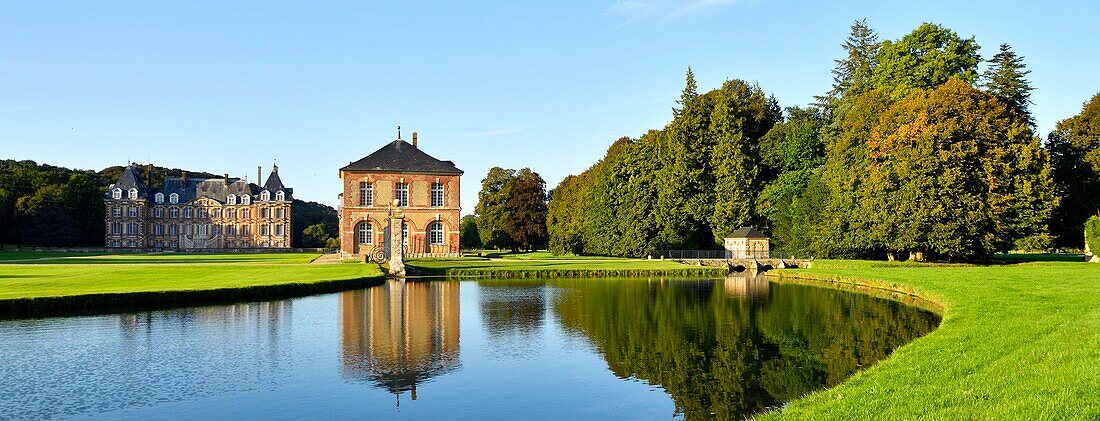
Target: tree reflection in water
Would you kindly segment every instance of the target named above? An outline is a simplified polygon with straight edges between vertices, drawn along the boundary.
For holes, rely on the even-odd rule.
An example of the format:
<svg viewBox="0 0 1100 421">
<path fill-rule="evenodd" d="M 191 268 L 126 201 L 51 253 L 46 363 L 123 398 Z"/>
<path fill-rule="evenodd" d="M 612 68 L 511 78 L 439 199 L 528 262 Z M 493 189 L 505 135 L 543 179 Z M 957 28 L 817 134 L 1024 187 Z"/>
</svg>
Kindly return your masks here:
<svg viewBox="0 0 1100 421">
<path fill-rule="evenodd" d="M 621 280 L 556 281 L 551 284 L 564 288 L 551 306 L 565 328 L 583 334 L 602 352 L 612 372 L 623 378 L 638 378 L 663 387 L 675 402 L 678 412 L 688 418 L 738 418 L 765 410 L 818 389 L 833 385 L 888 355 L 895 348 L 933 330 L 939 319 L 933 314 L 892 301 L 871 298 L 865 295 L 807 286 L 770 284 L 758 273 L 735 274 L 720 282 L 705 280 L 654 280 L 647 282 L 625 282 Z"/>
<path fill-rule="evenodd" d="M 409 282 L 390 280 L 386 284 L 362 290 L 346 291 L 340 296 L 341 331 L 341 373 L 345 378 L 368 381 L 397 395 L 410 390 L 412 399 L 416 399 L 416 385 L 431 378 L 456 369 L 459 365 L 459 282 Z"/>
</svg>

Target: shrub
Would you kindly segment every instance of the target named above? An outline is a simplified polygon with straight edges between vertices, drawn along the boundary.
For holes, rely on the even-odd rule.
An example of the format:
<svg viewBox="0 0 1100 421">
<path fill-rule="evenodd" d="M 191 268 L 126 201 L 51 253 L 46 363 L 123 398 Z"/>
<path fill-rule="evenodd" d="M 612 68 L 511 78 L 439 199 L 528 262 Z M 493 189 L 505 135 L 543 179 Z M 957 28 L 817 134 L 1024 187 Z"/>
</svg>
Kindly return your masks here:
<svg viewBox="0 0 1100 421">
<path fill-rule="evenodd" d="M 1092 216 L 1086 221 L 1085 228 L 1085 235 L 1086 245 L 1090 252 L 1094 254 L 1100 253 L 1100 217 Z"/>
</svg>

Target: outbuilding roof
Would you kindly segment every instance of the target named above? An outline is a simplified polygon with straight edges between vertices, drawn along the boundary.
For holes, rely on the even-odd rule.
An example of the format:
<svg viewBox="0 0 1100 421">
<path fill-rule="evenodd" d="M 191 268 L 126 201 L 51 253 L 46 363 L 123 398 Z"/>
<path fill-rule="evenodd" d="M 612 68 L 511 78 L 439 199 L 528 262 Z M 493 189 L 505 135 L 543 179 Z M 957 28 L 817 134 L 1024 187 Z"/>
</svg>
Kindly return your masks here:
<svg viewBox="0 0 1100 421">
<path fill-rule="evenodd" d="M 463 171 L 457 168 L 453 162 L 436 159 L 404 140 L 398 139 L 391 142 L 367 156 L 342 168 L 341 171 L 399 172 L 412 173 L 451 174 L 462 175 Z"/>
<path fill-rule="evenodd" d="M 750 226 L 742 227 L 726 235 L 725 238 L 770 238 L 761 232 Z"/>
</svg>

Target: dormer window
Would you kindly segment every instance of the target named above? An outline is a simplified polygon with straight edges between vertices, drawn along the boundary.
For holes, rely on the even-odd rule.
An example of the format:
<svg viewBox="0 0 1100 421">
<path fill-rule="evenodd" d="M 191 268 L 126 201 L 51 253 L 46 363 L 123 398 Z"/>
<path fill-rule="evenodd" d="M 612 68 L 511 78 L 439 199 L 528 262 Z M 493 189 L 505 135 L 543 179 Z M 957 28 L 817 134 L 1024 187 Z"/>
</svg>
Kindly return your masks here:
<svg viewBox="0 0 1100 421">
<path fill-rule="evenodd" d="M 175 204 L 177 204 L 179 200 L 179 195 L 176 193 L 172 193 L 171 195 L 170 193 L 169 199 L 170 203 Z"/>
<path fill-rule="evenodd" d="M 284 201 L 285 199 L 285 193 L 282 191 L 278 191 L 276 194 L 276 200 L 279 201 Z"/>
<path fill-rule="evenodd" d="M 229 205 L 235 205 L 237 201 L 237 196 L 233 194 L 229 194 L 227 198 L 226 203 Z"/>
<path fill-rule="evenodd" d="M 244 205 L 249 205 L 251 199 L 249 195 L 244 195 L 242 196 L 241 197 L 241 204 Z"/>
<path fill-rule="evenodd" d="M 266 190 L 263 190 L 261 193 L 261 201 L 269 201 L 270 199 L 270 192 Z"/>
<path fill-rule="evenodd" d="M 165 194 L 157 192 L 155 196 L 155 202 L 158 204 L 162 204 L 164 201 L 164 195 Z"/>
<path fill-rule="evenodd" d="M 112 192 L 112 198 L 117 200 L 118 199 L 122 199 L 122 190 L 119 188 L 115 188 Z"/>
<path fill-rule="evenodd" d="M 138 190 L 135 188 L 130 188 L 128 192 L 128 198 L 131 200 L 136 200 L 138 197 Z"/>
</svg>

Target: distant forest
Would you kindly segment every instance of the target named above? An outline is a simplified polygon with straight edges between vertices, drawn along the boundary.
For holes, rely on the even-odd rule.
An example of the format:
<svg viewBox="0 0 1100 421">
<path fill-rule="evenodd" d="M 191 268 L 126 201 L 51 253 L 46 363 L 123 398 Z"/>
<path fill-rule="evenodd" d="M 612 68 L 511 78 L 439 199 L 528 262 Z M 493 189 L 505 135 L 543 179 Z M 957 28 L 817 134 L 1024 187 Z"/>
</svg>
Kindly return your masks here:
<svg viewBox="0 0 1100 421">
<path fill-rule="evenodd" d="M 28 161 L 0 160 L 0 244 L 13 244 L 43 246 L 79 246 L 104 247 L 104 196 L 109 185 L 117 181 L 124 167 L 114 166 L 98 171 L 71 169 Z M 337 212 L 332 207 L 314 202 L 307 202 L 295 199 L 292 205 L 292 247 L 323 247 L 325 242 L 315 239 L 303 240 L 303 232 L 308 226 L 321 224 L 325 233 L 335 237 L 337 230 Z M 161 188 L 166 177 L 181 176 L 185 171 L 191 178 L 221 178 L 213 173 L 161 167 L 148 164 L 136 166 L 144 181 L 150 188 Z"/>
<path fill-rule="evenodd" d="M 581 174 L 568 176 L 552 191 L 546 223 L 552 252 L 639 257 L 663 249 L 717 249 L 723 236 L 742 225 L 753 225 L 771 234 L 775 247 L 800 256 L 964 261 L 985 260 L 1000 251 L 1082 247 L 1084 222 L 1100 208 L 1100 94 L 1092 97 L 1079 115 L 1065 119 L 1042 143 L 1029 110 L 1031 87 L 1024 58 L 1002 43 L 989 58 L 980 57 L 978 42 L 937 24 L 924 24 L 898 40 L 881 40 L 865 21 L 856 21 L 842 46 L 846 54 L 835 61 L 832 88 L 807 106 L 784 108 L 760 86 L 734 78 L 720 87 L 700 94 L 690 68 L 671 122 L 638 138 L 622 138 L 612 144 L 603 158 Z"/>
</svg>

